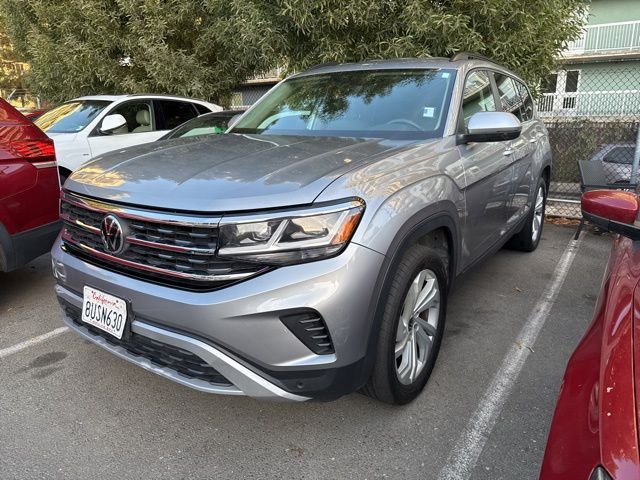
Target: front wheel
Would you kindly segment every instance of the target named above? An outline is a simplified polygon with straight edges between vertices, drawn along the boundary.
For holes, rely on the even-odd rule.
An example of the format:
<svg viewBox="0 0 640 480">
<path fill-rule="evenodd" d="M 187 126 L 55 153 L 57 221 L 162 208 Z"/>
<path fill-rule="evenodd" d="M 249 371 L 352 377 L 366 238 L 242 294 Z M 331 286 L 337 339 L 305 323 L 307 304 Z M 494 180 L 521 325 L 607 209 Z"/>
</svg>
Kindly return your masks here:
<svg viewBox="0 0 640 480">
<path fill-rule="evenodd" d="M 373 372 L 363 391 L 367 395 L 390 404 L 406 404 L 418 396 L 426 384 L 437 358 L 444 330 L 447 299 L 447 272 L 442 253 L 423 245 L 414 245 L 405 252 L 394 272 L 386 302 L 378 307 L 384 309 Z"/>
<path fill-rule="evenodd" d="M 510 239 L 508 246 L 515 249 L 530 252 L 534 251 L 537 247 L 540 241 L 543 229 L 546 204 L 547 187 L 543 178 L 540 178 L 537 185 L 533 207 L 530 211 L 528 217 L 524 226 L 520 232 Z"/>
</svg>

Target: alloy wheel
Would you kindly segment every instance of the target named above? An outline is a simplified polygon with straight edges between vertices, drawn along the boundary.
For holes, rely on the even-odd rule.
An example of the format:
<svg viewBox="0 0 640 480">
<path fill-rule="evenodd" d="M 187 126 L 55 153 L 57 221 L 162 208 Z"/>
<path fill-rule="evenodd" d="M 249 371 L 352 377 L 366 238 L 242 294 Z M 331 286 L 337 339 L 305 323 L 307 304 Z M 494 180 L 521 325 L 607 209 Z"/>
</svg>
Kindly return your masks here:
<svg viewBox="0 0 640 480">
<path fill-rule="evenodd" d="M 532 228 L 532 239 L 535 244 L 540 234 L 543 220 L 544 208 L 544 191 L 542 187 L 539 187 L 536 198 L 534 209 L 533 221 Z"/>
<path fill-rule="evenodd" d="M 397 328 L 395 348 L 395 361 L 397 377 L 402 384 L 409 385 L 415 381 L 426 365 L 437 333 L 440 307 L 440 290 L 436 274 L 430 270 L 422 270 L 413 280 L 406 295 Z"/>
</svg>

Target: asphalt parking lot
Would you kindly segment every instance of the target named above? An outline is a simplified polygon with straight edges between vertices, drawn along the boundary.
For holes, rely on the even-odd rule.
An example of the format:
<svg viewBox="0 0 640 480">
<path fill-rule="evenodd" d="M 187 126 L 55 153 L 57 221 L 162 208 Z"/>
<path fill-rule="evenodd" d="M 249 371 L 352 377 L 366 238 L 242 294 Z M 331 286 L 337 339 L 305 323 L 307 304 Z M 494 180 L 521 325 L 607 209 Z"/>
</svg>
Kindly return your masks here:
<svg viewBox="0 0 640 480">
<path fill-rule="evenodd" d="M 584 234 L 562 285 L 547 304 L 547 314 L 540 313 L 540 298 L 554 285 L 555 273 L 575 230 L 547 224 L 539 250 L 531 254 L 503 250 L 460 279 L 450 301 L 446 333 L 438 364 L 425 391 L 413 404 L 395 409 L 356 393 L 331 403 L 265 403 L 246 398 L 210 396 L 167 381 L 119 359 L 66 331 L 34 344 L 24 343 L 63 326 L 55 299 L 48 255 L 20 271 L 0 275 L 0 477 L 4 479 L 51 478 L 90 478 L 351 479 L 427 479 L 456 478 L 445 467 L 455 461 L 456 446 L 469 445 L 464 433 L 476 416 L 510 349 L 527 349 L 526 361 L 512 386 L 495 412 L 495 427 L 482 429 L 472 442 L 480 454 L 466 458 L 468 473 L 461 478 L 488 479 L 537 479 L 553 409 L 566 362 L 590 321 L 611 242 L 607 235 Z M 519 342 L 521 329 L 536 315 L 542 327 L 534 344 Z"/>
</svg>

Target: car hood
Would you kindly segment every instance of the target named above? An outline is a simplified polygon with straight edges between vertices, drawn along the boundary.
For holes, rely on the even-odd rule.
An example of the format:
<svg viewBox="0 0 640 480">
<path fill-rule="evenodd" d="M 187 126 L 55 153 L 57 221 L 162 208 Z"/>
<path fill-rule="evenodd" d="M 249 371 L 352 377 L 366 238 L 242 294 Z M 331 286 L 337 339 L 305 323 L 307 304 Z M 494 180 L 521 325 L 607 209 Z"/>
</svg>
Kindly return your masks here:
<svg viewBox="0 0 640 480">
<path fill-rule="evenodd" d="M 192 137 L 152 143 L 115 151 L 99 157 L 74 172 L 65 185 L 65 189 L 83 195 L 136 205 L 183 211 L 219 212 L 272 208 L 309 204 L 336 178 L 372 158 L 392 149 L 402 148 L 406 143 L 336 137 L 271 136 L 227 134 L 203 138 Z"/>
</svg>

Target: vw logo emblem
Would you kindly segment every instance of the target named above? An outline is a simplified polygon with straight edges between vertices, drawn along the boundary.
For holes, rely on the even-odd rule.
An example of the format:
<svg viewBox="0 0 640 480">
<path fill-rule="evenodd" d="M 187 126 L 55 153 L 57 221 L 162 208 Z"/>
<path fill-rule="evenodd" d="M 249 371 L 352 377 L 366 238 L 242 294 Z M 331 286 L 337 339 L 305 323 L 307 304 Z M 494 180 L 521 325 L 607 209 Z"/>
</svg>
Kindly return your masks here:
<svg viewBox="0 0 640 480">
<path fill-rule="evenodd" d="M 109 253 L 117 255 L 123 252 L 125 248 L 125 238 L 122 224 L 116 216 L 110 214 L 104 217 L 101 223 L 101 227 L 100 229 L 102 241 L 105 249 Z"/>
</svg>

